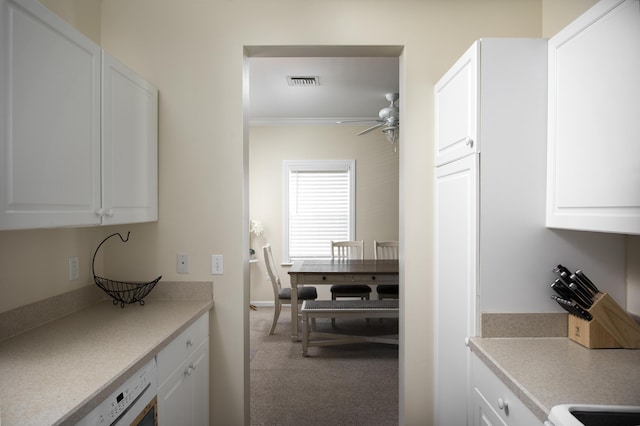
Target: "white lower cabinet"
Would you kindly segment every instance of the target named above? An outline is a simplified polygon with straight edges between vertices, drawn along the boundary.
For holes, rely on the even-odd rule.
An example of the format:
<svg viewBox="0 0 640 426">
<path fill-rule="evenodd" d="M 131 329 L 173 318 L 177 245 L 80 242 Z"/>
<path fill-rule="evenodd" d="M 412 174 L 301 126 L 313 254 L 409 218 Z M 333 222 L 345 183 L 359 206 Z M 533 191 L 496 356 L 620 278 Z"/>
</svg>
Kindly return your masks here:
<svg viewBox="0 0 640 426">
<path fill-rule="evenodd" d="M 209 424 L 209 344 L 208 332 L 209 316 L 207 312 L 157 355 L 158 369 L 158 425 L 173 426 L 204 425 Z"/>
<path fill-rule="evenodd" d="M 472 366 L 471 370 L 472 376 L 472 398 L 473 426 L 523 426 L 542 425 L 543 423 L 507 387 L 476 355 L 472 353 Z"/>
</svg>

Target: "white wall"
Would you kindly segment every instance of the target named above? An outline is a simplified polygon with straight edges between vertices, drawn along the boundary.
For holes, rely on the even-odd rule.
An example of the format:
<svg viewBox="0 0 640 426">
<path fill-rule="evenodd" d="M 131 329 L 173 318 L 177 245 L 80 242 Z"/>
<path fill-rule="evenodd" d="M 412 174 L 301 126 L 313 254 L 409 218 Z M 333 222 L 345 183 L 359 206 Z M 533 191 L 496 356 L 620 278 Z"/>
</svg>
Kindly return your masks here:
<svg viewBox="0 0 640 426">
<path fill-rule="evenodd" d="M 256 257 L 261 261 L 251 265 L 250 298 L 252 302 L 273 302 L 272 284 L 265 278 L 267 274 L 261 248 L 267 243 L 271 243 L 276 263 L 280 265 L 283 251 L 282 190 L 282 160 L 333 159 L 356 159 L 356 239 L 365 241 L 365 258 L 373 258 L 373 240 L 397 240 L 399 228 L 399 153 L 394 153 L 392 147 L 381 132 L 372 132 L 366 135 L 356 136 L 357 132 L 368 126 L 358 126 L 303 126 L 285 127 L 275 126 L 250 128 L 249 172 L 250 176 L 250 218 L 260 220 L 264 226 L 264 234 L 258 237 L 251 235 L 251 247 L 256 250 Z M 283 286 L 289 287 L 288 267 L 279 267 L 279 273 Z M 330 298 L 329 286 L 317 286 L 321 298 Z"/>
</svg>

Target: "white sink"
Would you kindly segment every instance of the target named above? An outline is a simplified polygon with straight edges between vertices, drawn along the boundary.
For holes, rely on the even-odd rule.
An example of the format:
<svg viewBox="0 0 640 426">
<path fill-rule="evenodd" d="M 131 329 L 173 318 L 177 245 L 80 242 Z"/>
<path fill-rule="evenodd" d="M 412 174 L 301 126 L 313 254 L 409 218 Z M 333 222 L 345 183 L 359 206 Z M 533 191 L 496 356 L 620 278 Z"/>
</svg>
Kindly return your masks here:
<svg viewBox="0 0 640 426">
<path fill-rule="evenodd" d="M 555 406 L 550 410 L 549 421 L 555 426 L 635 426 L 640 425 L 640 406 L 602 405 L 574 404 L 564 404 Z"/>
</svg>

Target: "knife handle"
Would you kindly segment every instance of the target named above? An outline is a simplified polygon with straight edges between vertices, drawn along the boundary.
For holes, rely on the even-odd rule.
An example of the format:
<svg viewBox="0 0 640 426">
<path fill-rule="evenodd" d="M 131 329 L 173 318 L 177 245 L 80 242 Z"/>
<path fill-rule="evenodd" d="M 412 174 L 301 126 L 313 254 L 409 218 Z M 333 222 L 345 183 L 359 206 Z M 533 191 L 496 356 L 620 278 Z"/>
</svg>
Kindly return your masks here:
<svg viewBox="0 0 640 426">
<path fill-rule="evenodd" d="M 562 297 L 566 299 L 571 299 L 572 295 L 569 289 L 561 282 L 559 278 L 558 278 L 550 285 L 552 289 Z"/>
<path fill-rule="evenodd" d="M 575 302 L 569 300 L 563 299 L 552 294 L 551 298 L 555 300 L 559 305 L 569 313 L 573 315 L 588 321 L 591 321 L 593 317 L 589 312 L 583 309 Z"/>
<path fill-rule="evenodd" d="M 574 296 L 572 299 L 585 309 L 591 308 L 592 304 L 591 299 L 583 294 L 581 290 L 575 283 L 571 283 L 569 287 L 573 292 Z"/>
<path fill-rule="evenodd" d="M 592 288 L 590 287 L 584 282 L 575 274 L 571 274 L 571 276 L 569 277 L 571 281 L 577 284 L 583 291 L 586 294 L 591 298 L 593 298 L 597 293 L 598 292 L 594 292 Z"/>
<path fill-rule="evenodd" d="M 585 308 L 590 308 L 592 304 L 592 297 L 587 291 L 582 289 L 581 286 L 571 280 L 568 274 L 563 271 L 560 274 L 560 278 L 565 285 L 571 290 L 574 296 L 571 298 L 577 301 Z"/>
<path fill-rule="evenodd" d="M 553 272 L 559 274 L 563 272 L 568 273 L 566 274 L 570 275 L 570 271 L 567 268 L 560 264 L 558 264 L 553 270 Z"/>
<path fill-rule="evenodd" d="M 593 292 L 598 293 L 600 292 L 596 285 L 584 274 L 582 270 L 579 269 L 575 271 L 575 274 L 579 279 L 582 282 L 593 291 Z"/>
</svg>

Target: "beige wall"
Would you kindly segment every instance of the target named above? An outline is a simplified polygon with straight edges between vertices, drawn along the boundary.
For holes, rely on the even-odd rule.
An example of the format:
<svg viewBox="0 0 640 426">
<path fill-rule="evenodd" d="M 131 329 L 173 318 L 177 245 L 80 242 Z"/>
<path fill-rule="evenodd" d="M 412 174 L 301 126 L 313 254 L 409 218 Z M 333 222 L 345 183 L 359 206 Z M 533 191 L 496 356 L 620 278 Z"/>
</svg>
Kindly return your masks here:
<svg viewBox="0 0 640 426">
<path fill-rule="evenodd" d="M 274 301 L 271 283 L 265 279 L 267 274 L 261 249 L 267 242 L 272 245 L 276 263 L 282 262 L 283 241 L 282 206 L 282 160 L 333 159 L 356 159 L 356 238 L 365 240 L 365 257 L 373 258 L 373 240 L 397 240 L 399 229 L 399 154 L 393 152 L 392 147 L 381 132 L 374 132 L 361 136 L 354 135 L 367 126 L 331 126 L 309 127 L 305 126 L 285 127 L 250 127 L 249 139 L 250 143 L 249 159 L 250 218 L 262 221 L 265 229 L 264 234 L 258 237 L 251 235 L 251 247 L 255 249 L 260 262 L 251 266 L 250 300 L 255 302 Z M 279 273 L 283 286 L 290 286 L 286 267 L 279 267 Z M 331 298 L 327 286 L 318 286 L 318 292 L 322 298 Z"/>
<path fill-rule="evenodd" d="M 404 112 L 400 153 L 400 192 L 399 235 L 405 250 L 402 280 L 404 284 L 401 358 L 401 417 L 406 425 L 422 425 L 431 423 L 433 402 L 432 380 L 432 301 L 433 154 L 433 84 L 478 36 L 541 36 L 541 8 L 539 0 L 400 1 L 390 2 L 351 1 L 305 2 L 304 9 L 294 0 L 255 1 L 251 0 L 228 1 L 104 0 L 102 39 L 105 48 L 139 71 L 160 88 L 160 220 L 156 229 L 144 238 L 154 238 L 159 248 L 157 254 L 140 259 L 140 268 L 147 268 L 151 262 L 173 265 L 176 252 L 184 251 L 192 254 L 192 279 L 209 279 L 208 253 L 222 253 L 225 257 L 225 275 L 214 278 L 216 306 L 212 319 L 212 415 L 218 424 L 241 424 L 247 417 L 248 371 L 246 337 L 248 293 L 248 210 L 242 210 L 248 198 L 244 159 L 249 135 L 243 132 L 242 82 L 243 46 L 282 45 L 405 45 L 401 63 L 401 108 Z"/>
<path fill-rule="evenodd" d="M 542 29 L 542 37 L 550 38 L 585 11 L 599 1 L 597 0 L 542 0 L 542 10 L 543 14 Z"/>
<path fill-rule="evenodd" d="M 38 0 L 45 6 L 64 19 L 77 29 L 96 43 L 100 45 L 101 23 L 101 8 L 102 0 Z"/>
<path fill-rule="evenodd" d="M 432 0 L 426 1 L 400 0 L 393 2 L 355 0 L 306 2 L 303 10 L 297 0 L 210 0 L 103 0 L 99 38 L 106 49 L 160 88 L 159 162 L 160 178 L 160 222 L 124 227 L 0 232 L 0 290 L 2 294 L 0 312 L 90 284 L 90 263 L 94 248 L 112 230 L 132 230 L 131 256 L 115 248 L 106 251 L 105 268 L 111 274 L 154 276 L 162 273 L 165 280 L 214 280 L 216 305 L 211 320 L 212 423 L 240 425 L 248 421 L 248 337 L 249 267 L 247 263 L 249 204 L 248 130 L 243 124 L 243 45 L 404 45 L 400 64 L 403 122 L 399 160 L 400 190 L 399 235 L 404 251 L 401 279 L 404 290 L 401 325 L 401 420 L 406 425 L 430 425 L 433 408 L 432 312 L 433 222 L 433 84 L 476 38 L 492 36 L 540 36 L 552 32 L 590 6 L 593 0 L 571 0 L 571 14 L 555 19 L 558 0 Z M 175 273 L 175 253 L 190 253 L 192 274 L 182 276 Z M 77 282 L 67 281 L 67 260 L 70 255 L 80 255 L 81 279 Z M 224 254 L 224 276 L 209 276 L 209 254 Z"/>
</svg>

